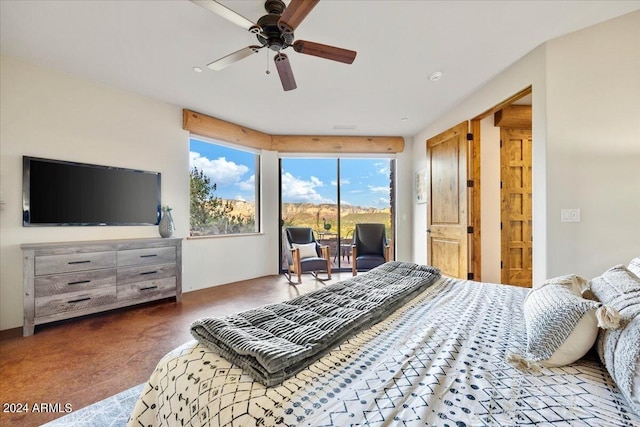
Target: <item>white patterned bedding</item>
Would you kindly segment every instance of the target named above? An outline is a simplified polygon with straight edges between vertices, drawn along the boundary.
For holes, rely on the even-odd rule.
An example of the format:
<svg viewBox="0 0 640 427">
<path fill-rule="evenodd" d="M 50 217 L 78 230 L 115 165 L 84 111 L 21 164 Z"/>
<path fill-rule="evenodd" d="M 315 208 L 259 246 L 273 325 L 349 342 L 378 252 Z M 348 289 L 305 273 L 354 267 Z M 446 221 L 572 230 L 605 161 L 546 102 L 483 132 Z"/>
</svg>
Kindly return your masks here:
<svg viewBox="0 0 640 427">
<path fill-rule="evenodd" d="M 572 365 L 559 368 L 543 368 L 539 374 L 525 373 L 514 368 L 504 359 L 508 353 L 521 352 L 527 345 L 521 306 L 528 289 L 508 286 L 444 278 L 383 321 L 351 338 L 293 377 L 274 387 L 266 387 L 254 380 L 240 369 L 195 341 L 187 343 L 168 354 L 161 360 L 146 385 L 129 421 L 128 426 L 337 426 L 518 426 L 531 425 L 576 426 L 640 426 L 640 418 L 632 412 L 603 365 L 592 354 Z"/>
</svg>

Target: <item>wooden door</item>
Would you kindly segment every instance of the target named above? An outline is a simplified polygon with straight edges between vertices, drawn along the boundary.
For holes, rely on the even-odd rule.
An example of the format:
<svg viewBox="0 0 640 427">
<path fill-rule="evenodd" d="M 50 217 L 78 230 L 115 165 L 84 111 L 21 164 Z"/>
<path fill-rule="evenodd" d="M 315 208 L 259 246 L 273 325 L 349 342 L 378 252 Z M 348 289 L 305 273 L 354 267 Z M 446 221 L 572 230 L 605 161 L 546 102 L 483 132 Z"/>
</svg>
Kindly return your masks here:
<svg viewBox="0 0 640 427">
<path fill-rule="evenodd" d="M 467 153 L 468 147 L 467 136 L 468 124 L 464 122 L 428 140 L 427 145 L 428 177 L 427 194 L 427 251 L 428 263 L 441 269 L 442 273 L 448 276 L 467 279 L 469 270 L 467 200 Z"/>
<path fill-rule="evenodd" d="M 501 212 L 502 240 L 501 244 L 502 260 L 502 283 L 526 287 L 532 287 L 532 157 L 532 133 L 530 129 L 501 128 Z"/>
</svg>

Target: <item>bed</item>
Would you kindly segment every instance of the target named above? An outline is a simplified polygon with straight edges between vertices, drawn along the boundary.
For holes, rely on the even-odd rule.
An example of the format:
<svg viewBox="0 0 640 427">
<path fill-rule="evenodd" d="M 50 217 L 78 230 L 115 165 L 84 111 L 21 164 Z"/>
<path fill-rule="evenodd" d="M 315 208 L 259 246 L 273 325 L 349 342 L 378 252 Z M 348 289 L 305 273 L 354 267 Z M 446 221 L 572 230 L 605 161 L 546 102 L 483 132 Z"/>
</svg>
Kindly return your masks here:
<svg viewBox="0 0 640 427">
<path fill-rule="evenodd" d="M 544 425 L 563 426 L 590 425 L 640 426 L 640 419 L 628 397 L 623 394 L 594 349 L 574 363 L 551 368 L 538 364 L 538 369 L 525 369 L 513 363 L 509 356 L 528 354 L 524 302 L 531 290 L 516 287 L 448 278 L 431 268 L 427 285 L 410 291 L 401 305 L 390 307 L 381 319 L 374 319 L 373 325 L 348 325 L 354 334 L 339 337 L 330 347 L 308 360 L 308 366 L 297 368 L 268 386 L 239 361 L 211 349 L 208 340 L 193 340 L 168 353 L 158 364 L 145 387 L 131 415 L 128 426 L 192 425 L 197 426 L 413 426 L 499 426 Z M 395 277 L 395 281 L 408 280 L 416 269 L 415 264 L 392 262 L 333 286 L 340 288 L 360 286 L 361 281 L 384 276 Z"/>
</svg>

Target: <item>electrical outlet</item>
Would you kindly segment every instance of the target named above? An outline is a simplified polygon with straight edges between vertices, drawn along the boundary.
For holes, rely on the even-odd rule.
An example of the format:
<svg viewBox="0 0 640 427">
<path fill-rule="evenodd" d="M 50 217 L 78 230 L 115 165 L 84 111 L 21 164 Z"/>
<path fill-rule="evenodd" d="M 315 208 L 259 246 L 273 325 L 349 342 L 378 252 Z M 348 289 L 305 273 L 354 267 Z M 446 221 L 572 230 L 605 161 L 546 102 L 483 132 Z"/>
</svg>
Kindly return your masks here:
<svg viewBox="0 0 640 427">
<path fill-rule="evenodd" d="M 561 209 L 561 222 L 580 222 L 580 209 Z"/>
</svg>

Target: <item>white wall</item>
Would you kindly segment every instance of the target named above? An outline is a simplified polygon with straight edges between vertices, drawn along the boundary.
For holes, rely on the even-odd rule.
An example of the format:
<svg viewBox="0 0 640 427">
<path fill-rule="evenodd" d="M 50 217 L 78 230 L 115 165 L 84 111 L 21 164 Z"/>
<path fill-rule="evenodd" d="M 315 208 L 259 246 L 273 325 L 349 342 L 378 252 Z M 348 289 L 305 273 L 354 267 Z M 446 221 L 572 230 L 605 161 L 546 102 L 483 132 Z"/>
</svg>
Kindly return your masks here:
<svg viewBox="0 0 640 427">
<path fill-rule="evenodd" d="M 31 65 L 11 58 L 1 57 L 0 62 L 0 198 L 2 202 L 0 213 L 0 330 L 21 326 L 23 293 L 21 243 L 159 237 L 157 226 L 112 227 L 22 227 L 22 156 L 26 155 L 157 171 L 162 172 L 162 203 L 172 205 L 177 237 L 188 235 L 189 195 L 188 169 L 189 134 L 181 129 L 182 115 L 181 107 L 166 104 L 99 84 Z M 262 219 L 264 235 L 244 237 L 185 240 L 183 244 L 183 290 L 188 291 L 277 272 L 277 159 L 274 153 L 263 153 L 262 183 L 263 187 L 263 206 L 266 213 Z"/>
<path fill-rule="evenodd" d="M 413 138 L 414 171 L 424 167 L 426 162 L 425 141 L 458 123 L 475 117 L 529 85 L 533 86 L 533 240 L 534 284 L 559 274 L 574 273 L 593 278 L 615 263 L 627 263 L 632 257 L 640 255 L 640 230 L 637 225 L 640 214 L 640 73 L 640 11 L 549 41 L 522 58 L 458 106 Z M 414 205 L 414 260 L 421 263 L 426 259 L 425 218 L 425 205 Z M 582 222 L 577 224 L 560 223 L 560 208 L 581 208 Z"/>
<path fill-rule="evenodd" d="M 500 128 L 494 126 L 494 115 L 489 115 L 481 121 L 481 150 L 480 154 L 481 168 L 481 232 L 482 236 L 481 243 L 481 280 L 486 282 L 501 283 L 501 270 L 500 266 L 501 256 L 501 231 L 500 226 L 501 220 L 500 163 Z"/>
<path fill-rule="evenodd" d="M 395 179 L 396 191 L 396 233 L 394 245 L 395 251 L 395 260 L 402 261 L 412 261 L 413 223 L 413 215 L 412 208 L 414 201 L 413 173 L 411 145 L 410 140 L 405 137 L 405 148 L 403 152 L 397 154 L 396 159 L 396 175 Z"/>
<path fill-rule="evenodd" d="M 427 222 L 427 208 L 428 204 L 417 204 L 414 198 L 413 202 L 412 227 L 413 231 L 412 248 L 412 257 L 410 261 L 420 264 L 427 264 L 426 236 Z M 413 160 L 413 164 L 412 191 L 416 192 L 416 174 L 422 171 L 427 167 L 426 150 L 426 139 L 421 139 L 420 135 L 411 139 L 411 145 L 405 148 L 405 152 L 411 150 L 411 156 Z"/>
<path fill-rule="evenodd" d="M 181 172 L 188 167 L 188 134 L 181 129 L 181 112 L 179 108 L 155 102 L 96 84 L 87 83 L 66 75 L 51 72 L 2 56 L 0 72 L 0 153 L 2 208 L 0 219 L 1 232 L 0 277 L 0 330 L 22 325 L 22 304 L 23 296 L 21 243 L 67 241 L 135 237 L 159 237 L 156 227 L 22 227 L 22 156 L 26 155 L 157 171 L 162 173 L 162 202 L 174 207 L 178 235 L 184 235 L 187 229 L 182 206 L 188 206 L 188 176 Z"/>
<path fill-rule="evenodd" d="M 618 263 L 627 263 L 633 256 L 640 256 L 640 90 L 640 11 L 549 42 L 547 52 L 547 106 L 548 234 L 549 238 L 547 257 L 550 276 L 574 271 L 590 277 L 600 274 L 604 269 Z M 581 212 L 581 223 L 560 223 L 561 208 L 579 208 Z"/>
</svg>

